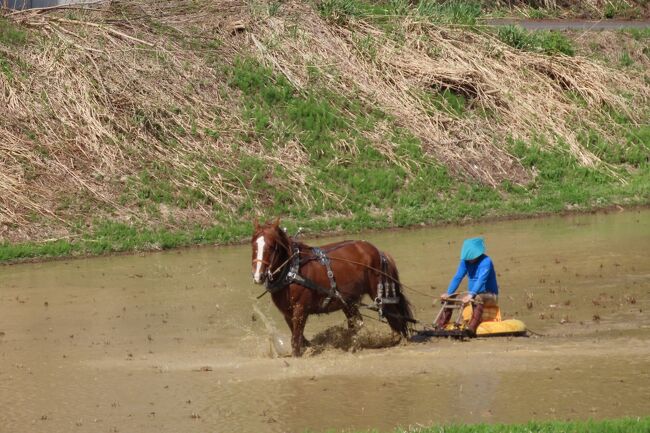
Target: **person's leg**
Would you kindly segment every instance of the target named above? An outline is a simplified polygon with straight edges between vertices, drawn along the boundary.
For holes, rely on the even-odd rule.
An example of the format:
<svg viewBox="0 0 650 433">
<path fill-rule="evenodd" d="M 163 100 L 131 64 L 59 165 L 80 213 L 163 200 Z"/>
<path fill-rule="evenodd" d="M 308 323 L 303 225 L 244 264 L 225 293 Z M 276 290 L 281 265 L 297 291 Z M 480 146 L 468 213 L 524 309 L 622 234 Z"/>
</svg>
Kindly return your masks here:
<svg viewBox="0 0 650 433">
<path fill-rule="evenodd" d="M 476 335 L 476 330 L 480 324 L 484 308 L 483 303 L 476 302 L 473 306 L 472 316 L 466 328 L 470 336 L 475 337 Z"/>
<path fill-rule="evenodd" d="M 443 329 L 450 320 L 451 319 L 453 310 L 450 308 L 444 308 L 437 321 L 435 324 L 436 329 Z"/>
<path fill-rule="evenodd" d="M 480 294 L 475 297 L 475 304 L 473 305 L 473 309 L 472 316 L 466 328 L 470 336 L 476 336 L 476 331 L 481 322 L 483 313 L 485 306 L 492 306 L 497 305 L 497 296 L 491 293 L 483 293 L 485 294 Z"/>
</svg>

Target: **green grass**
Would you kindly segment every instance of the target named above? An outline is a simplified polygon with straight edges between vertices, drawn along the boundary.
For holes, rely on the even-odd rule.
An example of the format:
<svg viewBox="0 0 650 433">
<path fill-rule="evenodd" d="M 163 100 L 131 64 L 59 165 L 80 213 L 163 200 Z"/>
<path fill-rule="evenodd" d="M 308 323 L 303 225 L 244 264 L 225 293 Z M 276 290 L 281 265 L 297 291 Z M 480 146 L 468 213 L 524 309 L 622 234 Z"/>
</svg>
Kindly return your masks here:
<svg viewBox="0 0 650 433">
<path fill-rule="evenodd" d="M 351 18 L 364 15 L 364 10 L 358 2 L 354 0 L 320 0 L 316 5 L 318 12 L 326 19 L 340 25 L 345 23 Z"/>
<path fill-rule="evenodd" d="M 217 151 L 203 160 L 187 161 L 189 173 L 201 186 L 208 187 L 213 175 L 220 175 L 224 182 L 249 192 L 241 200 L 223 205 L 214 203 L 197 188 L 175 188 L 170 181 L 177 174 L 153 160 L 137 174 L 126 180 L 121 204 L 134 205 L 144 213 L 159 216 L 161 204 L 184 209 L 199 205 L 211 207 L 214 223 L 202 227 L 169 221 L 174 229 L 152 228 L 136 223 L 127 224 L 106 219 L 94 222 L 89 230 L 80 222 L 73 238 L 45 243 L 0 244 L 0 261 L 171 248 L 208 243 L 228 243 L 248 239 L 253 215 L 262 208 L 265 218 L 280 216 L 292 232 L 298 225 L 314 232 L 337 230 L 353 232 L 371 228 L 404 227 L 423 223 L 430 224 L 508 215 L 525 215 L 574 209 L 592 209 L 613 204 L 632 205 L 650 203 L 650 127 L 631 125 L 625 115 L 611 114 L 621 132 L 619 142 L 611 143 L 593 131 L 580 131 L 580 139 L 583 145 L 611 166 L 582 167 L 562 143 L 548 147 L 543 136 L 529 142 L 510 140 L 509 151 L 537 176 L 527 185 L 518 185 L 508 182 L 494 188 L 452 176 L 445 167 L 423 153 L 420 141 L 385 113 L 319 87 L 317 81 L 310 87 L 299 91 L 282 75 L 250 58 L 240 58 L 225 72 L 231 92 L 239 92 L 245 120 L 249 123 L 239 145 L 226 155 Z M 253 140 L 262 144 L 265 152 L 273 153 L 287 142 L 298 142 L 309 159 L 309 166 L 299 166 L 306 182 L 296 185 L 287 182 L 293 168 L 270 163 L 244 151 L 247 143 Z M 456 116 L 475 115 L 468 110 L 465 97 L 444 90 L 422 96 L 432 111 L 441 110 Z M 381 141 L 393 145 L 393 158 L 382 154 L 368 136 L 381 123 L 385 131 Z M 156 130 L 144 112 L 135 121 Z M 229 169 L 216 162 L 225 158 L 232 160 Z M 74 196 L 66 206 L 79 207 Z"/>
<path fill-rule="evenodd" d="M 445 425 L 426 427 L 410 428 L 406 430 L 399 428 L 392 432 L 397 433 L 405 433 L 409 432 L 418 433 L 646 433 L 650 431 L 650 417 L 641 417 L 637 418 L 629 418 L 605 420 L 571 421 L 535 421 L 519 424 L 477 424 Z M 352 433 L 376 433 L 377 430 L 360 431 L 346 430 Z"/>
<path fill-rule="evenodd" d="M 620 65 L 624 67 L 629 67 L 633 65 L 634 64 L 634 60 L 632 59 L 630 55 L 627 51 L 623 51 L 620 56 L 619 61 Z"/>
<path fill-rule="evenodd" d="M 497 28 L 497 35 L 501 41 L 515 48 L 526 51 L 545 53 L 549 55 L 560 54 L 571 56 L 575 55 L 575 50 L 571 41 L 560 32 L 546 31 L 528 31 L 518 26 L 514 26 L 510 25 Z"/>
<path fill-rule="evenodd" d="M 430 18 L 433 22 L 467 25 L 472 25 L 476 24 L 476 20 L 482 15 L 482 9 L 480 1 L 454 0 L 444 2 L 440 2 L 432 0 L 420 0 L 417 4 L 416 9 L 419 15 Z"/>
<path fill-rule="evenodd" d="M 549 18 L 563 18 L 610 19 L 614 18 L 639 19 L 643 17 L 643 8 L 648 4 L 647 0 L 610 0 L 597 2 L 590 0 L 556 1 L 557 8 L 547 8 L 544 0 L 510 0 L 506 1 L 484 0 L 483 5 L 486 14 L 492 17 L 498 17 L 511 16 L 536 19 Z"/>
<path fill-rule="evenodd" d="M 441 89 L 434 93 L 428 92 L 422 96 L 422 99 L 429 105 L 431 114 L 435 111 L 442 111 L 450 115 L 457 117 L 461 117 L 466 112 L 468 101 L 465 96 L 447 88 Z"/>
<path fill-rule="evenodd" d="M 21 29 L 13 23 L 7 19 L 0 16 L 0 45 L 13 46 L 20 45 L 25 43 L 27 39 L 27 33 Z"/>
<path fill-rule="evenodd" d="M 650 28 L 641 28 L 643 29 L 635 28 L 630 28 L 628 29 L 622 29 L 621 32 L 628 34 L 634 39 L 638 41 L 643 41 L 649 39 L 650 39 Z"/>
<path fill-rule="evenodd" d="M 95 221 L 88 229 L 80 220 L 70 239 L 42 243 L 0 244 L 0 261 L 170 248 L 207 243 L 229 243 L 248 238 L 253 214 L 262 209 L 265 218 L 280 216 L 291 231 L 300 225 L 314 232 L 337 230 L 352 232 L 366 229 L 459 221 L 463 219 L 554 212 L 567 208 L 589 209 L 615 204 L 645 204 L 650 202 L 650 127 L 629 125 L 624 117 L 613 114 L 620 142 L 610 142 L 593 131 L 579 131 L 581 144 L 613 167 L 584 168 L 564 146 L 546 146 L 543 137 L 529 142 L 511 140 L 509 151 L 537 176 L 527 186 L 505 182 L 496 189 L 456 176 L 422 150 L 422 142 L 385 112 L 329 91 L 316 66 L 310 70 L 306 87 L 297 90 L 283 75 L 247 56 L 225 66 L 216 56 L 208 63 L 227 79 L 223 93 L 238 104 L 246 124 L 228 152 L 215 146 L 214 153 L 185 161 L 186 172 L 178 172 L 158 161 L 144 161 L 140 171 L 125 179 L 120 203 L 174 229 L 153 228 L 137 223 L 128 224 L 107 219 Z M 340 22 L 362 16 L 386 25 L 381 15 L 405 14 L 432 21 L 471 25 L 482 12 L 479 2 L 461 1 L 434 2 L 324 0 L 317 5 L 324 18 Z M 573 47 L 561 34 L 548 32 L 530 33 L 518 28 L 499 29 L 499 37 L 519 49 L 552 54 L 573 54 Z M 480 115 L 470 98 L 447 89 L 428 89 L 419 96 L 432 115 L 442 111 L 457 118 Z M 249 143 L 259 144 L 271 155 L 287 143 L 297 143 L 310 161 L 308 165 L 296 164 L 296 169 L 265 160 L 246 151 Z M 165 207 L 185 210 L 200 207 L 210 210 L 213 223 L 200 227 L 177 221 L 162 221 L 161 209 Z M 165 147 L 179 145 L 149 111 L 139 107 L 132 115 L 132 124 L 155 136 Z M 243 196 L 224 203 L 215 203 L 205 193 L 216 175 Z M 377 40 L 352 36 L 352 41 L 360 52 L 371 60 L 377 55 Z M 21 44 L 25 34 L 1 19 L 2 43 Z M 91 206 L 93 199 L 76 196 L 62 200 L 60 210 L 72 214 L 82 206 Z M 218 140 L 226 130 L 217 114 L 211 127 L 201 126 L 208 140 Z M 174 30 L 152 21 L 151 26 L 172 38 L 181 38 Z M 173 113 L 191 116 L 191 106 L 164 107 Z M 0 73 L 11 75 L 10 63 L 0 56 Z M 298 169 L 306 182 L 294 184 L 289 180 Z M 195 186 L 178 187 L 178 178 L 192 179 Z M 391 145 L 392 157 L 382 153 L 378 142 Z M 178 137 L 196 133 L 193 127 L 175 131 Z M 587 103 L 577 94 L 568 94 L 575 104 Z M 193 40 L 186 48 L 198 49 Z M 646 38 L 646 33 L 640 32 L 633 37 Z M 383 136 L 371 139 L 379 129 Z"/>
<path fill-rule="evenodd" d="M 266 144 L 269 151 L 287 139 L 300 142 L 310 159 L 310 169 L 302 168 L 307 176 L 305 190 L 291 194 L 262 183 L 274 181 L 273 172 L 257 178 L 264 179 L 257 189 L 269 191 L 269 211 L 294 219 L 305 218 L 323 213 L 355 216 L 347 227 L 361 228 L 366 224 L 373 227 L 389 225 L 385 218 L 370 217 L 368 208 L 401 208 L 396 217 L 399 224 L 410 224 L 416 219 L 408 216 L 408 206 L 419 207 L 431 185 L 437 185 L 440 193 L 451 194 L 450 187 L 452 180 L 444 168 L 423 155 L 419 141 L 403 130 L 394 127 L 385 139 L 395 144 L 397 160 L 389 160 L 377 150 L 364 134 L 373 130 L 377 122 L 390 119 L 383 113 L 331 93 L 323 89 L 299 93 L 281 76 L 249 59 L 244 59 L 235 63 L 232 73 L 231 85 L 243 92 L 248 107 L 245 111 L 256 134 L 255 138 Z M 297 198 L 299 193 L 310 198 L 309 209 Z M 351 153 L 338 149 L 344 143 L 357 150 Z M 409 176 L 408 171 L 416 170 L 415 161 L 423 162 L 416 174 Z M 333 193 L 325 195 L 324 190 Z"/>
<path fill-rule="evenodd" d="M 411 2 L 407 0 L 388 0 L 375 2 L 367 0 L 320 0 L 315 3 L 317 9 L 323 17 L 331 22 L 341 25 L 352 19 L 359 18 L 380 20 L 379 22 L 385 21 L 385 17 L 404 16 L 408 15 L 441 24 L 474 25 L 476 21 L 482 14 L 481 2 L 470 0 L 450 0 L 443 2 L 432 0 L 420 0 L 416 2 Z"/>
<path fill-rule="evenodd" d="M 630 5 L 624 0 L 610 0 L 605 3 L 603 14 L 605 18 L 610 19 L 617 18 L 615 17 L 625 16 L 629 18 L 635 18 L 638 13 L 638 10 Z"/>
<path fill-rule="evenodd" d="M 563 211 L 568 204 L 577 209 L 591 209 L 612 204 L 645 204 L 650 198 L 650 164 L 646 150 L 650 144 L 650 132 L 647 127 L 629 131 L 628 140 L 636 154 L 614 153 L 605 157 L 615 161 L 623 158 L 634 167 L 634 175 L 619 173 L 628 183 L 618 182 L 609 171 L 582 167 L 568 152 L 561 150 L 546 151 L 542 140 L 531 143 L 513 140 L 510 145 L 512 153 L 521 159 L 524 165 L 537 173 L 535 180 L 527 185 L 521 186 L 506 182 L 497 189 L 473 183 L 454 180 L 445 169 L 434 164 L 425 164 L 407 181 L 400 169 L 384 164 L 373 166 L 372 160 L 382 160 L 378 155 L 367 154 L 365 163 L 355 162 L 348 168 L 339 166 L 313 174 L 313 182 L 331 188 L 349 191 L 350 199 L 339 207 L 313 191 L 318 198 L 311 209 L 296 205 L 290 191 L 269 191 L 273 201 L 265 211 L 265 218 L 280 216 L 291 233 L 301 226 L 314 233 L 333 230 L 353 232 L 371 228 L 376 229 L 425 223 L 453 222 L 462 219 L 506 215 L 526 215 L 543 212 Z M 80 229 L 78 238 L 41 243 L 0 244 L 0 261 L 11 261 L 39 257 L 51 257 L 145 250 L 156 250 L 203 244 L 225 244 L 248 239 L 252 225 L 247 218 L 236 218 L 225 212 L 215 212 L 215 225 L 207 227 L 189 227 L 182 229 L 155 229 L 105 220 L 95 222 L 89 232 Z M 395 131 L 395 140 L 403 144 L 402 152 L 418 154 L 419 150 L 417 140 L 400 131 Z M 392 209 L 392 220 L 368 210 L 374 207 L 383 210 Z M 592 136 L 593 146 L 599 146 L 599 137 Z M 333 215 L 326 218 L 318 217 L 326 211 Z M 249 161 L 253 170 L 257 162 Z"/>
<path fill-rule="evenodd" d="M 491 424 L 457 425 L 439 426 L 424 428 L 416 430 L 408 430 L 420 433 L 647 433 L 650 429 L 650 418 L 646 417 L 644 418 L 631 418 L 610 420 L 594 421 L 569 421 L 531 422 L 524 424 Z M 406 431 L 398 429 L 396 433 L 401 433 Z"/>
</svg>

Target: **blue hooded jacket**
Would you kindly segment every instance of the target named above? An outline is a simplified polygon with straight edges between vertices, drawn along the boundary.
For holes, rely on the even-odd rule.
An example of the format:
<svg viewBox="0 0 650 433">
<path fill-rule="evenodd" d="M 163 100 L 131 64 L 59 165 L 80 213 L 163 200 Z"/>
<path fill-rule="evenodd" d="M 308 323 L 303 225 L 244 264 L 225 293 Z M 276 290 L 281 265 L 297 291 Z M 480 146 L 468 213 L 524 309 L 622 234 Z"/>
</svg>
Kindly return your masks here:
<svg viewBox="0 0 650 433">
<path fill-rule="evenodd" d="M 455 293 L 465 275 L 468 275 L 468 290 L 470 294 L 474 296 L 481 293 L 492 293 L 498 296 L 498 286 L 496 278 L 496 274 L 492 260 L 485 254 L 485 246 L 482 238 L 473 238 L 465 240 L 461 252 L 461 259 L 456 273 L 449 285 L 447 291 L 449 295 Z M 477 262 L 471 263 L 467 260 L 472 260 L 478 258 Z"/>
</svg>

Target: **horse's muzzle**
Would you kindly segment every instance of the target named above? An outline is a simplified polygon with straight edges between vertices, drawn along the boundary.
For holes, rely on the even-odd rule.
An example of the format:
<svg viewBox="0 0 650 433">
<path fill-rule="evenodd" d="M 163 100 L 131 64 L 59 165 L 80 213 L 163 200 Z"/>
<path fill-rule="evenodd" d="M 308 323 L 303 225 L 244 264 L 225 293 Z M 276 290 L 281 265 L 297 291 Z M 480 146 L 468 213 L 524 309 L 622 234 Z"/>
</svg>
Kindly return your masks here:
<svg viewBox="0 0 650 433">
<path fill-rule="evenodd" d="M 267 276 L 267 274 L 265 273 L 261 273 L 256 277 L 255 273 L 252 274 L 253 281 L 255 284 L 260 285 L 265 283 Z"/>
</svg>

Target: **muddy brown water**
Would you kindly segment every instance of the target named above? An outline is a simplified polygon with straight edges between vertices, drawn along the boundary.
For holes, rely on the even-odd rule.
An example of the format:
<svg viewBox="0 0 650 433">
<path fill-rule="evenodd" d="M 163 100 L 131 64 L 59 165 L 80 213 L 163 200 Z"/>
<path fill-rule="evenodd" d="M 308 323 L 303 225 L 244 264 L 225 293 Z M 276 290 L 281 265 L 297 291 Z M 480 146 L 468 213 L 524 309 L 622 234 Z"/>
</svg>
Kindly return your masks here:
<svg viewBox="0 0 650 433">
<path fill-rule="evenodd" d="M 394 255 L 419 320 L 430 321 L 434 313 L 429 297 L 442 291 L 453 273 L 463 237 L 483 235 L 498 272 L 504 316 L 521 318 L 540 337 L 478 339 L 466 343 L 443 340 L 375 349 L 363 348 L 391 341 L 387 326 L 368 318 L 354 350 L 336 349 L 336 327 L 345 323 L 342 313 L 309 318 L 306 337 L 333 343 L 316 349 L 300 359 L 271 357 L 267 321 L 286 337 L 285 325 L 266 297 L 255 300 L 261 289 L 250 281 L 250 246 L 195 249 L 161 253 L 6 266 L 0 268 L 0 432 L 83 432 L 238 431 L 293 432 L 375 428 L 382 431 L 434 423 L 463 422 L 518 422 L 532 420 L 579 419 L 650 415 L 650 210 L 488 223 L 475 225 L 368 233 L 353 237 L 366 239 Z M 318 245 L 332 239 L 307 242 Z"/>
</svg>

